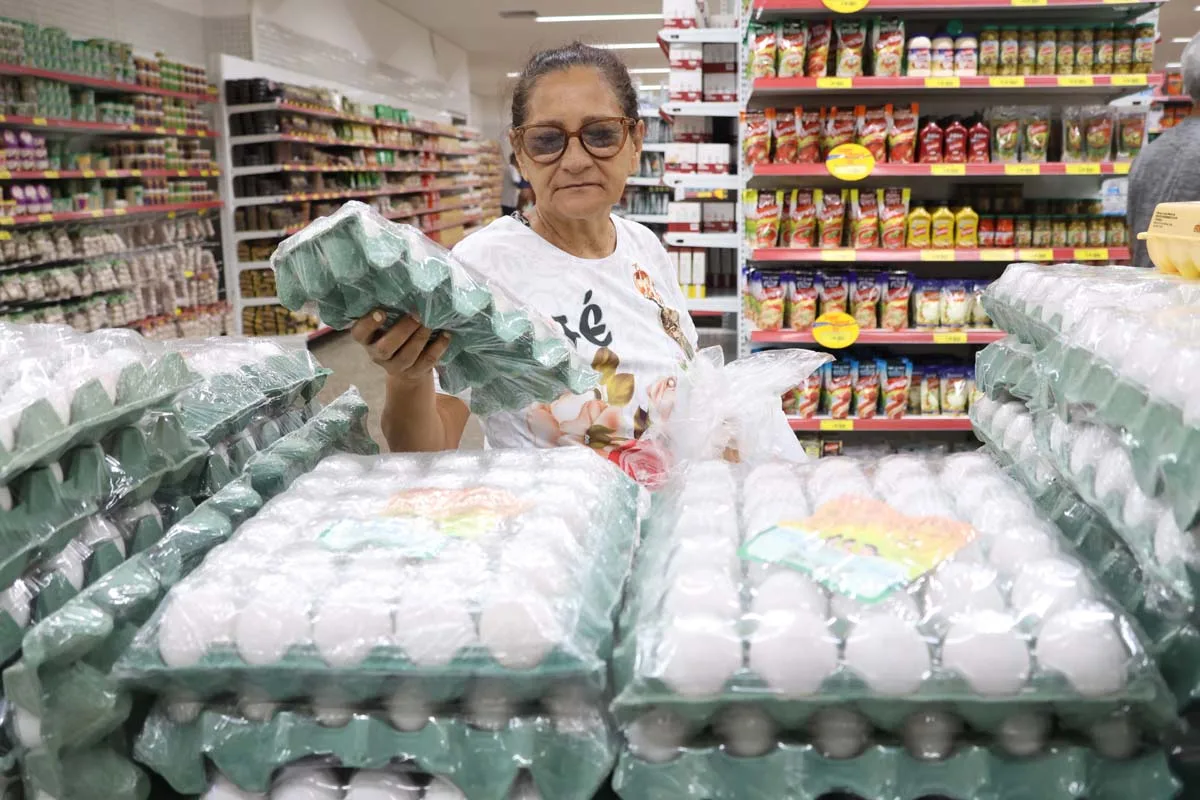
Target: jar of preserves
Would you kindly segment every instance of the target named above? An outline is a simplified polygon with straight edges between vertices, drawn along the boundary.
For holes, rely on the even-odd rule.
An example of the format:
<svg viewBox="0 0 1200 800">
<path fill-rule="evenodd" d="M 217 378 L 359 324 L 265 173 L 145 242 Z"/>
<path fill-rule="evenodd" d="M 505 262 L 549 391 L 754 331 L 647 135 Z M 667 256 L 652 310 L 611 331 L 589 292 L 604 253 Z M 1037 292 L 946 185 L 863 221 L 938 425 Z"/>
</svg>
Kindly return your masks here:
<svg viewBox="0 0 1200 800">
<path fill-rule="evenodd" d="M 1132 57 L 1132 72 L 1138 74 L 1147 74 L 1151 72 L 1157 35 L 1156 26 L 1152 21 L 1148 23 L 1140 23 L 1135 26 L 1135 32 L 1134 47 Z"/>
<path fill-rule="evenodd" d="M 1075 74 L 1085 75 L 1092 74 L 1095 55 L 1095 31 L 1092 27 L 1082 26 L 1076 31 L 1075 54 Z"/>
<path fill-rule="evenodd" d="M 1018 248 L 1027 248 L 1032 246 L 1033 238 L 1033 224 L 1030 216 L 1022 215 L 1015 218 L 1014 229 L 1014 245 Z"/>
<path fill-rule="evenodd" d="M 1106 225 L 1106 245 L 1109 247 L 1124 247 L 1128 245 L 1128 236 L 1126 222 L 1122 217 L 1110 217 L 1105 219 Z"/>
<path fill-rule="evenodd" d="M 1056 64 L 1057 74 L 1064 75 L 1074 74 L 1076 56 L 1075 39 L 1076 32 L 1074 28 L 1067 26 L 1057 31 L 1057 51 Z"/>
<path fill-rule="evenodd" d="M 1038 35 L 1036 29 L 1032 27 L 1021 28 L 1019 36 L 1019 48 L 1017 74 L 1028 76 L 1036 74 L 1036 69 L 1038 46 Z"/>
<path fill-rule="evenodd" d="M 1088 239 L 1088 230 L 1086 218 L 1079 216 L 1068 218 L 1066 235 L 1067 241 L 1066 246 L 1074 248 L 1086 247 Z"/>
<path fill-rule="evenodd" d="M 1087 219 L 1087 234 L 1086 238 L 1088 247 L 1104 247 L 1106 243 L 1106 223 L 1103 217 L 1094 216 Z"/>
<path fill-rule="evenodd" d="M 1113 74 L 1129 74 L 1132 69 L 1135 35 L 1135 29 L 1131 26 L 1121 26 L 1114 32 L 1114 49 Z"/>
<path fill-rule="evenodd" d="M 1049 217 L 1043 216 L 1037 216 L 1033 218 L 1032 247 L 1037 248 L 1047 248 L 1051 247 L 1051 221 Z"/>
<path fill-rule="evenodd" d="M 1057 36 L 1054 27 L 1047 25 L 1038 29 L 1037 34 L 1036 67 L 1036 74 L 1040 76 L 1055 74 L 1057 55 Z"/>
<path fill-rule="evenodd" d="M 998 26 L 985 26 L 982 30 L 979 37 L 978 66 L 978 74 L 986 76 L 998 75 L 1000 60 L 1000 32 Z"/>
<path fill-rule="evenodd" d="M 1051 247 L 1067 247 L 1067 218 L 1064 216 L 1057 215 L 1051 218 Z"/>
<path fill-rule="evenodd" d="M 1006 27 L 1000 30 L 999 63 L 998 74 L 1004 76 L 1014 76 L 1018 74 L 1021 38 L 1017 28 L 1013 27 Z"/>
<path fill-rule="evenodd" d="M 1103 25 L 1095 28 L 1095 54 L 1093 62 L 1093 73 L 1098 74 L 1111 74 L 1113 70 L 1115 51 L 1115 37 L 1113 25 Z"/>
</svg>

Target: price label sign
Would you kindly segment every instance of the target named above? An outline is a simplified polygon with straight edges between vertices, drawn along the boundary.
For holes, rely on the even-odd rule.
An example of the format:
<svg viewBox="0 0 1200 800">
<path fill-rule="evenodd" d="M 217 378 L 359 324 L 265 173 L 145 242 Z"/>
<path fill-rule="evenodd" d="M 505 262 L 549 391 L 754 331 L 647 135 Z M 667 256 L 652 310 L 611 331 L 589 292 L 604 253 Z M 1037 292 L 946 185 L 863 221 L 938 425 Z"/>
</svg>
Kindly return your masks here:
<svg viewBox="0 0 1200 800">
<path fill-rule="evenodd" d="M 1024 261 L 1050 262 L 1055 260 L 1053 249 L 1023 249 L 1018 251 L 1018 257 Z"/>
<path fill-rule="evenodd" d="M 869 4 L 869 0 L 823 0 L 823 5 L 832 12 L 842 14 L 849 14 L 858 12 L 864 10 Z"/>
<path fill-rule="evenodd" d="M 1040 164 L 1005 164 L 1005 174 L 1015 176 L 1035 176 L 1041 174 Z"/>
<path fill-rule="evenodd" d="M 919 251 L 920 261 L 948 262 L 952 262 L 956 260 L 956 252 L 951 249 L 926 249 Z"/>
<path fill-rule="evenodd" d="M 859 335 L 859 326 L 853 316 L 843 312 L 829 312 L 817 317 L 812 326 L 812 334 L 814 341 L 823 346 L 833 349 L 842 349 L 855 343 Z"/>
<path fill-rule="evenodd" d="M 966 344 L 968 341 L 967 333 L 960 331 L 954 332 L 935 332 L 933 335 L 933 342 L 936 344 Z"/>
<path fill-rule="evenodd" d="M 0 179 L 8 179 L 12 177 L 11 171 L 5 169 L 0 171 Z"/>
<path fill-rule="evenodd" d="M 1094 85 L 1094 81 L 1093 76 L 1087 75 L 1086 76 L 1080 75 L 1066 75 L 1057 77 L 1057 85 L 1061 87 L 1088 87 Z"/>
<path fill-rule="evenodd" d="M 824 431 L 850 431 L 854 430 L 854 421 L 849 419 L 823 419 L 819 421 L 819 430 Z"/>
<path fill-rule="evenodd" d="M 1022 88 L 1026 85 L 1024 76 L 989 76 L 989 87 L 996 88 Z"/>
<path fill-rule="evenodd" d="M 1083 261 L 1089 261 L 1093 260 L 1098 261 L 1109 259 L 1109 250 L 1106 248 L 1080 248 L 1075 251 L 1075 259 Z"/>
<path fill-rule="evenodd" d="M 60 173 L 56 170 L 45 170 L 43 174 L 44 178 L 49 179 L 56 179 L 60 177 Z"/>
<path fill-rule="evenodd" d="M 97 173 L 93 170 L 82 170 L 81 174 L 83 178 L 95 178 Z"/>
<path fill-rule="evenodd" d="M 942 76 L 938 77 L 925 77 L 924 84 L 926 88 L 960 88 L 961 82 L 958 77 L 949 77 Z"/>
<path fill-rule="evenodd" d="M 822 89 L 849 89 L 853 87 L 852 78 L 846 77 L 819 77 L 816 81 L 817 88 Z"/>
<path fill-rule="evenodd" d="M 966 176 L 966 164 L 930 164 L 930 175 L 935 176 Z"/>
<path fill-rule="evenodd" d="M 856 261 L 856 252 L 852 249 L 844 248 L 821 249 L 821 260 L 826 261 Z"/>
<path fill-rule="evenodd" d="M 999 261 L 1010 262 L 1015 260 L 1016 256 L 1015 250 L 1011 249 L 1000 249 L 991 248 L 979 250 L 980 261 Z"/>
<path fill-rule="evenodd" d="M 31 120 L 31 124 L 35 126 L 47 126 L 47 118 L 43 117 L 33 117 Z"/>
<path fill-rule="evenodd" d="M 1101 171 L 1099 164 L 1094 163 L 1086 164 L 1069 163 L 1065 165 L 1065 174 L 1072 175 L 1099 175 Z"/>
<path fill-rule="evenodd" d="M 37 222 L 50 222 L 54 221 L 54 214 L 50 213 L 42 213 L 37 215 Z"/>
<path fill-rule="evenodd" d="M 852 143 L 836 146 L 827 156 L 826 165 L 828 173 L 839 180 L 851 182 L 863 180 L 871 174 L 875 165 L 875 160 L 871 152 L 864 146 Z"/>
<path fill-rule="evenodd" d="M 104 216 L 104 210 L 92 210 L 90 213 L 91 217 L 96 218 L 100 218 Z"/>
<path fill-rule="evenodd" d="M 1131 74 L 1129 75 L 1114 75 L 1110 78 L 1112 86 L 1144 86 L 1148 84 L 1148 79 L 1146 75 L 1138 74 Z"/>
<path fill-rule="evenodd" d="M 1015 7 L 1028 7 L 1045 6 L 1048 4 L 1048 0 L 1011 0 L 1011 5 Z"/>
</svg>

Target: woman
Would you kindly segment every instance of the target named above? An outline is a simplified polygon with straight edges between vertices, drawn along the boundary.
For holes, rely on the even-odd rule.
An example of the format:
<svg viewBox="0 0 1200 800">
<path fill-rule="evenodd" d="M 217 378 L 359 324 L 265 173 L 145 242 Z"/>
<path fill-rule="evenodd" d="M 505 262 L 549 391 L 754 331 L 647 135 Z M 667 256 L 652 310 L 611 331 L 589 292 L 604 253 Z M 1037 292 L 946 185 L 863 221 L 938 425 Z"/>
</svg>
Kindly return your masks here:
<svg viewBox="0 0 1200 800">
<path fill-rule="evenodd" d="M 510 138 L 522 174 L 532 186 L 536 204 L 527 219 L 519 213 L 499 219 L 454 247 L 455 255 L 484 274 L 496 278 L 520 299 L 559 323 L 566 337 L 603 377 L 600 389 L 584 395 L 565 395 L 554 402 L 491 415 L 482 422 L 490 445 L 500 447 L 583 445 L 593 448 L 634 474 L 656 467 L 657 455 L 639 441 L 647 428 L 671 415 L 676 373 L 696 352 L 696 334 L 664 248 L 652 231 L 610 213 L 624 192 L 626 178 L 638 168 L 645 128 L 639 117 L 636 91 L 624 65 L 611 52 L 576 43 L 534 55 L 519 78 L 514 92 Z M 392 451 L 426 451 L 457 448 L 469 412 L 461 399 L 436 393 L 433 368 L 450 343 L 445 333 L 437 338 L 415 318 L 404 318 L 389 330 L 380 329 L 385 315 L 377 313 L 358 321 L 352 335 L 387 372 L 387 391 L 381 426 Z"/>
</svg>

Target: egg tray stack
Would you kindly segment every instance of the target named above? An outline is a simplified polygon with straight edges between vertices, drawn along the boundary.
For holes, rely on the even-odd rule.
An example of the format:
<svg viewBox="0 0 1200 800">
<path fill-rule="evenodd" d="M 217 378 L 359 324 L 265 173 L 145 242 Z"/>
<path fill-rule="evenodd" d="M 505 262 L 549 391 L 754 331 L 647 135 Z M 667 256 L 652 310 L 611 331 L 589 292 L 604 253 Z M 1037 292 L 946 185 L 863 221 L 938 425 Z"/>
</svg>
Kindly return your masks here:
<svg viewBox="0 0 1200 800">
<path fill-rule="evenodd" d="M 1088 797 L 1107 797 L 1105 786 L 1136 786 L 1149 797 L 1173 797 L 1174 785 L 1161 752 L 1139 753 L 1142 741 L 1155 742 L 1176 724 L 1174 700 L 1142 644 L 1138 629 L 1064 550 L 1060 535 L 990 457 L 972 452 L 938 459 L 894 455 L 871 463 L 837 457 L 801 467 L 769 464 L 742 475 L 723 463 L 696 463 L 654 499 L 623 617 L 613 668 L 618 692 L 612 707 L 626 738 L 613 786 L 627 800 L 684 793 L 715 798 L 817 797 L 831 790 L 851 789 L 866 799 L 936 794 L 960 798 L 984 796 L 981 788 L 1036 784 L 1038 798 L 1078 797 L 1069 780 L 1080 780 Z M 777 535 L 773 527 L 786 520 L 853 520 L 863 527 L 887 521 L 889 537 L 918 515 L 932 535 L 969 534 L 976 538 L 927 575 L 871 604 L 824 588 L 792 563 L 818 564 L 840 554 Z M 847 525 L 829 530 L 848 534 L 863 528 Z M 825 580 L 838 580 L 834 571 L 815 570 Z"/>
<path fill-rule="evenodd" d="M 365 429 L 366 405 L 353 389 L 330 404 L 305 425 L 251 459 L 243 475 L 174 524 L 161 540 L 117 567 L 30 629 L 23 638 L 21 657 L 4 671 L 4 688 L 11 712 L 10 735 L 17 744 L 23 781 L 28 797 L 48 796 L 64 800 L 146 798 L 149 778 L 130 759 L 132 732 L 124 729 L 134 704 L 132 695 L 108 674 L 113 664 L 171 587 L 191 572 L 211 549 L 229 537 L 235 527 L 258 512 L 263 502 L 315 465 L 321 457 L 340 450 L 368 454 L 376 449 Z"/>
<path fill-rule="evenodd" d="M 510 291 L 468 267 L 412 226 L 391 223 L 363 202 L 349 201 L 333 215 L 320 218 L 279 245 L 271 259 L 281 304 L 294 311 L 315 300 L 324 323 L 340 331 L 378 308 L 389 309 L 391 323 L 403 315 L 414 315 L 428 328 L 451 333 L 450 345 L 439 366 L 442 389 L 455 394 L 471 389 L 471 409 L 482 416 L 498 411 L 520 409 L 536 402 L 550 402 L 564 393 L 578 394 L 598 386 L 599 376 L 577 355 L 554 322 L 518 302 Z"/>
<path fill-rule="evenodd" d="M 1037 348 L 1013 336 L 1006 337 L 990 344 L 976 353 L 975 376 L 977 389 L 983 394 L 996 399 L 1009 396 L 1028 401 L 1032 399 L 1037 387 L 1034 360 L 1037 354 Z"/>
<path fill-rule="evenodd" d="M 169 698 L 182 696 L 219 704 L 234 696 L 242 706 L 283 703 L 288 708 L 345 709 L 350 720 L 336 730 L 320 724 L 323 716 L 282 714 L 264 719 L 252 765 L 258 772 L 252 787 L 264 787 L 274 769 L 301 754 L 337 750 L 347 768 L 384 764 L 398 746 L 429 769 L 461 777 L 470 798 L 502 798 L 524 760 L 535 756 L 534 776 L 550 782 L 542 790 L 557 798 L 590 799 L 615 759 L 615 741 L 592 708 L 601 706 L 607 695 L 614 626 L 636 537 L 637 486 L 618 469 L 583 447 L 552 450 L 329 459 L 276 498 L 171 593 L 113 670 L 127 684 Z M 228 737 L 218 713 L 188 724 L 162 725 L 139 740 L 165 776 L 192 775 L 179 791 L 195 791 L 203 775 L 203 758 L 248 759 Z M 550 708 L 592 722 L 577 735 L 510 721 Z M 444 717 L 445 725 L 404 730 L 393 724 L 396 715 L 411 722 Z M 391 725 L 372 715 L 382 709 L 393 715 Z"/>
<path fill-rule="evenodd" d="M 352 770 L 318 760 L 289 765 L 280 771 L 270 783 L 269 792 L 259 793 L 248 792 L 223 776 L 215 776 L 201 800 L 338 800 L 463 800 L 470 795 L 462 791 L 444 776 L 415 772 L 402 766 L 382 765 L 377 768 Z M 500 798 L 504 800 L 540 800 L 556 796 L 539 791 L 527 774 L 521 776 Z"/>
</svg>

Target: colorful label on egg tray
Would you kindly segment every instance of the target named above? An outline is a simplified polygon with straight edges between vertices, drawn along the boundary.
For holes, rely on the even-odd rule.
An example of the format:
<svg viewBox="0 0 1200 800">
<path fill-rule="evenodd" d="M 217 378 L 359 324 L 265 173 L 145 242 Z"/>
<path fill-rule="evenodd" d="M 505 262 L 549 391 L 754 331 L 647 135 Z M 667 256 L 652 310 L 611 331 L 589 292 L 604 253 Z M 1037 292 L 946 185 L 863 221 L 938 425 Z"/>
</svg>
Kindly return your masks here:
<svg viewBox="0 0 1200 800">
<path fill-rule="evenodd" d="M 805 572 L 828 589 L 866 603 L 879 602 L 897 589 L 907 586 L 951 557 L 975 538 L 976 532 L 970 525 L 944 517 L 907 515 L 878 500 L 854 495 L 844 495 L 817 508 L 813 515 L 804 520 L 786 520 L 756 534 L 740 549 L 742 559 L 782 565 Z"/>
<path fill-rule="evenodd" d="M 405 557 L 426 559 L 434 557 L 445 547 L 449 538 L 476 539 L 495 530 L 506 521 L 527 511 L 531 506 L 506 490 L 486 487 L 459 489 L 417 489 L 401 491 L 392 496 L 383 512 L 372 518 L 345 519 L 333 524 L 319 535 L 318 540 L 329 549 L 345 551 L 375 546 L 399 549 Z"/>
</svg>

